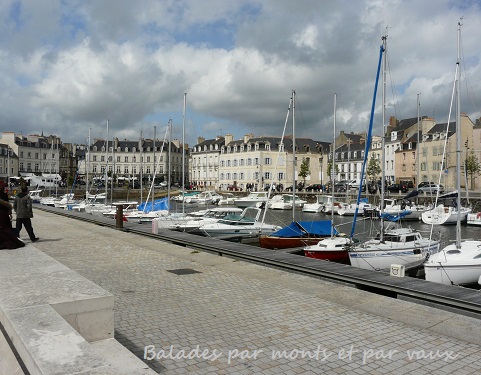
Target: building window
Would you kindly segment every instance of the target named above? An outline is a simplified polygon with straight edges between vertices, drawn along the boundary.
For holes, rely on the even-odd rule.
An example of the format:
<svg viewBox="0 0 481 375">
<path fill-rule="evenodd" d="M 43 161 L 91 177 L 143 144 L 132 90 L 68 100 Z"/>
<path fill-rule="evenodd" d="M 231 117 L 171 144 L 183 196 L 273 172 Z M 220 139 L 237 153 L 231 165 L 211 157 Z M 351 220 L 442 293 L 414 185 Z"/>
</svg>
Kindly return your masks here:
<svg viewBox="0 0 481 375">
<path fill-rule="evenodd" d="M 127 174 L 129 173 L 129 169 L 128 166 L 125 166 L 124 169 L 124 173 Z"/>
<path fill-rule="evenodd" d="M 284 180 L 284 174 L 283 172 L 279 172 L 278 175 L 278 180 L 280 181 Z"/>
</svg>

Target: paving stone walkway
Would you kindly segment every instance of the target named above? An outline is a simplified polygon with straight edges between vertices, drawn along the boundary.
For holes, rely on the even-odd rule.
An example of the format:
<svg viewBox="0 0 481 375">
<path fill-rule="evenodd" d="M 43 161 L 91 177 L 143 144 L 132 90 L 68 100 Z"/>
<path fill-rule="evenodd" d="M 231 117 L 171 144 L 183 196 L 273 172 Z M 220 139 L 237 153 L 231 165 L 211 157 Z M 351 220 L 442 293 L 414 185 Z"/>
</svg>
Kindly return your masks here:
<svg viewBox="0 0 481 375">
<path fill-rule="evenodd" d="M 123 344 L 161 374 L 438 374 L 479 374 L 481 370 L 481 346 L 475 342 L 481 335 L 478 320 L 370 293 L 309 277 L 196 251 L 157 240 L 35 210 L 33 224 L 36 234 L 42 239 L 34 245 L 49 255 L 115 295 L 115 336 Z"/>
</svg>

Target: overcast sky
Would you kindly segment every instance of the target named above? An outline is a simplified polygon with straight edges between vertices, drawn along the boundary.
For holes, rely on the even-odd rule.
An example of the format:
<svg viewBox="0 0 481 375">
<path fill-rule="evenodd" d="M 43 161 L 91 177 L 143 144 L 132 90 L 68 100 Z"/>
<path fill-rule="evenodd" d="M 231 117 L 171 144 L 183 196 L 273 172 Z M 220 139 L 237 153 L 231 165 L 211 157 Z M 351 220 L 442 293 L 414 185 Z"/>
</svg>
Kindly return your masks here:
<svg viewBox="0 0 481 375">
<path fill-rule="evenodd" d="M 462 16 L 462 111 L 467 112 L 473 121 L 481 116 L 481 1 L 455 0 L 295 0 L 40 0 L 0 0 L 0 130 L 26 134 L 56 134 L 66 142 L 86 143 L 90 127 L 92 139 L 106 137 L 109 118 L 109 138 L 139 140 L 141 130 L 145 138 L 152 138 L 155 125 L 158 138 L 162 138 L 169 118 L 173 120 L 173 138 L 182 139 L 183 96 L 187 93 L 185 140 L 191 147 L 201 135 L 208 139 L 231 132 L 236 140 L 249 132 L 257 136 L 278 136 L 282 134 L 292 89 L 296 90 L 296 136 L 329 142 L 333 139 L 333 96 L 337 93 L 337 131 L 367 131 L 382 34 L 387 32 L 388 50 L 387 115 L 401 118 L 417 117 L 417 94 L 420 93 L 421 114 L 433 117 L 439 122 L 447 122 L 457 55 L 457 25 Z M 380 134 L 381 95 L 378 95 L 374 133 Z"/>
</svg>

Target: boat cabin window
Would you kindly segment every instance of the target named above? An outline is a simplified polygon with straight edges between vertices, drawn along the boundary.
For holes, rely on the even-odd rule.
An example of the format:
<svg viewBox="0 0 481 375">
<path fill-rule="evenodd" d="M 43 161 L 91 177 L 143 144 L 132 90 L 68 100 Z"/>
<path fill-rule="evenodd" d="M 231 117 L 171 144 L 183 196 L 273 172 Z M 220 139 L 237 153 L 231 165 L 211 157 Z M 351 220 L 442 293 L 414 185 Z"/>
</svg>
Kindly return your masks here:
<svg viewBox="0 0 481 375">
<path fill-rule="evenodd" d="M 407 237 L 406 235 L 406 240 L 404 241 L 408 242 L 412 242 L 416 241 L 416 235 L 408 235 Z"/>
<path fill-rule="evenodd" d="M 385 235 L 384 238 L 385 241 L 392 242 L 402 242 L 401 238 L 399 236 L 393 235 Z"/>
<path fill-rule="evenodd" d="M 452 250 L 449 250 L 445 253 L 450 254 L 452 255 L 453 254 L 460 254 L 461 252 L 460 250 L 456 249 Z"/>
<path fill-rule="evenodd" d="M 481 254 L 479 254 L 474 257 L 473 258 L 473 259 L 477 259 L 481 258 Z"/>
</svg>

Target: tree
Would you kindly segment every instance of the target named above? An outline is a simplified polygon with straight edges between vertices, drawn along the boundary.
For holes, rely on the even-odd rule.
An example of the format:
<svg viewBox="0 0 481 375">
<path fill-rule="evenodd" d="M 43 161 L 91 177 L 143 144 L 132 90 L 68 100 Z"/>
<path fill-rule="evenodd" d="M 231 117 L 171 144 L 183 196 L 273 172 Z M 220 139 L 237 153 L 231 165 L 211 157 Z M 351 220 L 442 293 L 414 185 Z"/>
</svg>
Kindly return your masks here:
<svg viewBox="0 0 481 375">
<path fill-rule="evenodd" d="M 329 162 L 327 168 L 327 172 L 329 176 L 329 179 L 331 179 L 332 164 L 333 163 Z M 339 171 L 337 163 L 335 166 L 335 169 L 334 172 L 336 176 L 339 172 Z"/>
<path fill-rule="evenodd" d="M 298 176 L 303 178 L 303 182 L 305 186 L 305 183 L 306 177 L 310 175 L 309 164 L 308 160 L 304 158 L 303 159 L 303 160 L 300 167 L 300 171 L 298 174 Z"/>
<path fill-rule="evenodd" d="M 471 189 L 474 189 L 474 178 L 480 174 L 481 172 L 481 166 L 477 158 L 474 154 L 474 151 L 471 151 L 470 155 L 466 157 L 465 164 L 465 169 L 467 174 L 470 178 L 470 181 Z"/>
<path fill-rule="evenodd" d="M 368 176 L 371 181 L 375 181 L 377 180 L 377 176 L 381 173 L 381 169 L 380 162 L 377 158 L 373 157 L 369 159 L 369 162 L 366 171 L 367 176 Z"/>
</svg>

